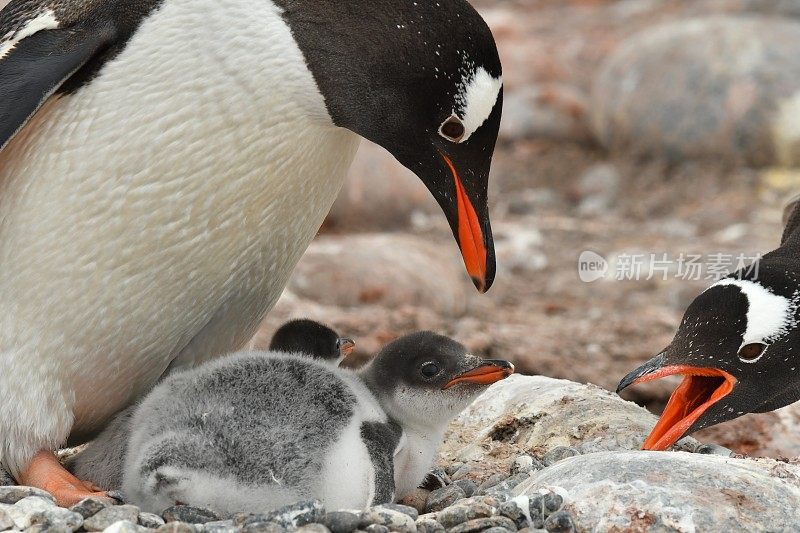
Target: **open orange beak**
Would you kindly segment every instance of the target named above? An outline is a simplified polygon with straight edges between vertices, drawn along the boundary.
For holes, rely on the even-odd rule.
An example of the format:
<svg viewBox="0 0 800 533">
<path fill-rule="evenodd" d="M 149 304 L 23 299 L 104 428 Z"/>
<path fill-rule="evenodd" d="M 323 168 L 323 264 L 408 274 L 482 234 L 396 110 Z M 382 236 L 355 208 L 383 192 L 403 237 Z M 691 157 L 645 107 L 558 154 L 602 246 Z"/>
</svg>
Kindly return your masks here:
<svg viewBox="0 0 800 533">
<path fill-rule="evenodd" d="M 337 343 L 339 350 L 340 356 L 345 358 L 351 355 L 355 347 L 355 343 L 352 339 L 346 338 L 338 338 Z"/>
<path fill-rule="evenodd" d="M 682 365 L 666 366 L 655 370 L 651 363 L 647 363 L 624 378 L 620 384 L 618 392 L 629 385 L 651 381 L 672 375 L 683 375 L 684 379 L 672 394 L 660 418 L 643 445 L 643 450 L 666 450 L 685 434 L 704 412 L 731 392 L 737 381 L 735 377 L 723 370 L 716 368 L 705 368 Z"/>
<path fill-rule="evenodd" d="M 477 289 L 484 294 L 490 286 L 491 281 L 487 282 L 487 255 L 486 242 L 477 213 L 465 190 L 458 173 L 450 158 L 445 153 L 440 153 L 452 174 L 455 184 L 457 211 L 457 238 L 466 269 Z"/>
<path fill-rule="evenodd" d="M 455 377 L 446 383 L 442 389 L 445 390 L 461 382 L 485 385 L 491 384 L 506 378 L 514 373 L 514 366 L 511 362 L 503 360 L 483 360 L 480 365 Z"/>
</svg>

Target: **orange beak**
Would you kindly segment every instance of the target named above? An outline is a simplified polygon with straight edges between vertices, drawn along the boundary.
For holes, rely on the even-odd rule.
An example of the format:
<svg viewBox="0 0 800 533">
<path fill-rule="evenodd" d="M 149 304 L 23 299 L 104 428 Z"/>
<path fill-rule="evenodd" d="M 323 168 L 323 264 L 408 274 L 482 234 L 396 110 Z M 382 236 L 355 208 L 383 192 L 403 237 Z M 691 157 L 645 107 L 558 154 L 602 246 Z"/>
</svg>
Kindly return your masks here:
<svg viewBox="0 0 800 533">
<path fill-rule="evenodd" d="M 661 451 L 667 449 L 685 434 L 705 411 L 730 393 L 737 382 L 736 378 L 723 370 L 715 368 L 704 368 L 681 365 L 668 366 L 646 374 L 630 382 L 630 384 L 642 383 L 673 375 L 684 375 L 684 379 L 671 396 L 660 418 L 643 445 L 643 449 Z"/>
<path fill-rule="evenodd" d="M 466 269 L 477 289 L 482 293 L 489 289 L 486 282 L 487 274 L 487 252 L 484 237 L 476 211 L 466 192 L 456 169 L 450 158 L 446 154 L 439 152 L 451 172 L 455 183 L 458 223 L 458 241 Z"/>
<path fill-rule="evenodd" d="M 477 367 L 459 375 L 447 382 L 443 388 L 445 390 L 459 383 L 464 382 L 485 385 L 491 384 L 506 378 L 514 373 L 514 365 L 508 361 L 502 360 L 483 360 L 482 364 Z"/>
</svg>

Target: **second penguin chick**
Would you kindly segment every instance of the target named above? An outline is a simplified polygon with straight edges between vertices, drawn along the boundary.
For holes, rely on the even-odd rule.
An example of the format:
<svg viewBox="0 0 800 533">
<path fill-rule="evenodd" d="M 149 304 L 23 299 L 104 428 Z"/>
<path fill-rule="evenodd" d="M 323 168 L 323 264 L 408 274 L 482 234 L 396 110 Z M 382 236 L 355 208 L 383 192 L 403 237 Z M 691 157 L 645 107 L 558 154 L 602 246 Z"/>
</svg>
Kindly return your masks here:
<svg viewBox="0 0 800 533">
<path fill-rule="evenodd" d="M 354 340 L 341 337 L 332 329 L 318 322 L 308 319 L 295 319 L 284 324 L 274 333 L 268 350 L 289 353 L 300 353 L 312 356 L 338 366 L 342 360 L 351 354 L 355 346 Z"/>
<path fill-rule="evenodd" d="M 264 512 L 301 499 L 318 498 L 329 508 L 359 508 L 391 501 L 417 487 L 430 467 L 448 421 L 466 407 L 487 385 L 513 373 L 513 366 L 505 361 L 485 361 L 469 353 L 461 344 L 428 331 L 404 337 L 386 346 L 367 367 L 358 372 L 338 368 L 307 358 L 270 352 L 239 353 L 166 379 L 144 400 L 134 416 L 124 472 L 123 490 L 131 501 L 145 510 L 158 512 L 178 502 L 212 509 L 219 513 Z"/>
</svg>

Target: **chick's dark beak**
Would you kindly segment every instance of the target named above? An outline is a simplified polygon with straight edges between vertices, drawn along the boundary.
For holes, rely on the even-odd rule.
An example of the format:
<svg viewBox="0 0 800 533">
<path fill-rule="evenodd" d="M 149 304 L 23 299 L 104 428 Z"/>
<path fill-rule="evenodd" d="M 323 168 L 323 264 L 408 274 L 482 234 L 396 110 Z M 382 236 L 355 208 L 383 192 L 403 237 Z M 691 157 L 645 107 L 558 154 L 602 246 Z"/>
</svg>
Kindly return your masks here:
<svg viewBox="0 0 800 533">
<path fill-rule="evenodd" d="M 447 218 L 455 217 L 451 224 L 456 239 L 459 245 L 466 269 L 476 287 L 482 293 L 486 293 L 493 283 L 496 269 L 494 247 L 488 213 L 488 208 L 485 199 L 478 205 L 478 209 L 465 188 L 456 166 L 448 155 L 440 151 L 441 156 L 450 172 L 454 184 L 456 212 Z"/>
<path fill-rule="evenodd" d="M 514 366 L 511 362 L 504 360 L 482 360 L 479 365 L 454 377 L 444 385 L 443 391 L 459 383 L 465 382 L 469 383 L 486 385 L 494 383 L 507 377 L 514 373 Z"/>
</svg>

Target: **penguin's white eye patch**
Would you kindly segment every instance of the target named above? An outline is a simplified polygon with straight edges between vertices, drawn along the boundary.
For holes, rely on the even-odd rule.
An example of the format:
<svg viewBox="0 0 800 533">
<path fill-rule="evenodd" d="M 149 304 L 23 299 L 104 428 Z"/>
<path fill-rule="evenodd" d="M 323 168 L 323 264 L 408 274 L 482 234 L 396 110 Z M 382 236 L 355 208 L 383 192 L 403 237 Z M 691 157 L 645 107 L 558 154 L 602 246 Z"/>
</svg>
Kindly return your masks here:
<svg viewBox="0 0 800 533">
<path fill-rule="evenodd" d="M 452 142 L 458 143 L 463 139 L 466 131 L 462 121 L 457 116 L 452 115 L 442 123 L 439 129 L 439 134 L 446 139 Z"/>
<path fill-rule="evenodd" d="M 765 344 L 759 343 L 751 343 L 743 346 L 739 349 L 738 355 L 740 359 L 744 362 L 754 362 L 760 358 L 763 354 L 767 347 Z"/>
<path fill-rule="evenodd" d="M 426 362 L 421 366 L 420 371 L 424 377 L 430 378 L 436 376 L 440 371 L 439 365 L 434 362 Z"/>
</svg>

